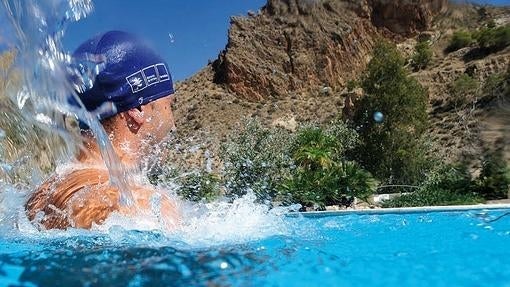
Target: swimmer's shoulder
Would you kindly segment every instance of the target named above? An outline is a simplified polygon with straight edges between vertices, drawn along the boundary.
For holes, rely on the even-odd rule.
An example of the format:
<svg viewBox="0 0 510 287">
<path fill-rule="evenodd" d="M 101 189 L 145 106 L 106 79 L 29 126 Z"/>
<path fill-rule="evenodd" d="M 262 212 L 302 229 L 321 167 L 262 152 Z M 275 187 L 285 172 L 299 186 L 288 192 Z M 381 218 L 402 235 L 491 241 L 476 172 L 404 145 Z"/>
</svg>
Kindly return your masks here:
<svg viewBox="0 0 510 287">
<path fill-rule="evenodd" d="M 33 192 L 25 205 L 28 218 L 33 222 L 39 213 L 42 218 L 38 221 L 47 228 L 66 228 L 70 226 L 79 227 L 90 227 L 94 218 L 84 218 L 86 210 L 89 214 L 96 213 L 108 213 L 117 208 L 118 196 L 118 191 L 109 184 L 109 175 L 106 169 L 95 166 L 78 166 L 80 167 L 62 169 L 58 171 Z M 96 214 L 95 219 L 104 217 Z M 81 206 L 86 207 L 82 212 Z"/>
</svg>

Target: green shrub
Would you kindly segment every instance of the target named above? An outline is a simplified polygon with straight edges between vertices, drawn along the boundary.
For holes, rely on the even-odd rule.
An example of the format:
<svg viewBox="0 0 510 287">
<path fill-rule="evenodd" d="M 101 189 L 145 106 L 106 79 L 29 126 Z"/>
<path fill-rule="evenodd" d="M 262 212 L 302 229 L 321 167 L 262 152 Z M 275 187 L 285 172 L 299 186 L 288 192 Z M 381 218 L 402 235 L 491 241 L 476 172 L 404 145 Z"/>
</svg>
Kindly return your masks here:
<svg viewBox="0 0 510 287">
<path fill-rule="evenodd" d="M 433 54 L 432 50 L 429 45 L 428 41 L 421 41 L 416 44 L 415 48 L 415 52 L 412 58 L 412 64 L 415 70 L 419 70 L 423 69 L 427 67 L 431 61 Z"/>
<path fill-rule="evenodd" d="M 268 200 L 272 198 L 276 195 L 277 186 L 280 181 L 289 174 L 289 171 L 292 164 L 292 160 L 288 150 L 291 143 L 291 134 L 286 130 L 279 128 L 265 128 L 258 121 L 252 120 L 247 122 L 243 129 L 230 136 L 226 143 L 221 146 L 221 155 L 224 165 L 224 178 L 227 195 L 234 196 L 241 196 L 252 190 L 260 200 Z"/>
<path fill-rule="evenodd" d="M 426 91 L 409 73 L 404 66 L 404 60 L 394 45 L 387 42 L 382 42 L 375 48 L 373 56 L 360 82 L 365 94 L 358 105 L 353 118 L 353 124 L 360 134 L 361 144 L 355 153 L 359 162 L 377 178 L 385 183 L 394 184 L 413 184 L 421 179 L 426 168 L 425 148 L 422 136 L 428 125 L 426 108 L 428 99 Z M 383 121 L 376 121 L 373 116 L 379 111 L 384 117 Z"/>
<path fill-rule="evenodd" d="M 475 34 L 476 40 L 480 48 L 491 50 L 499 50 L 504 48 L 510 45 L 510 26 L 501 26 L 499 27 L 485 28 L 479 31 Z"/>
<path fill-rule="evenodd" d="M 403 207 L 426 206 L 451 205 L 474 204 L 480 203 L 484 201 L 482 197 L 476 193 L 477 185 L 472 179 L 466 167 L 462 166 L 455 166 L 447 165 L 435 169 L 429 173 L 427 177 L 418 190 L 412 193 L 402 195 L 393 199 L 384 202 L 382 207 Z"/>
<path fill-rule="evenodd" d="M 479 87 L 479 82 L 475 79 L 466 74 L 463 74 L 457 78 L 452 84 L 450 89 L 452 94 L 452 98 L 451 99 L 455 106 L 461 106 L 467 103 L 468 95 L 474 95 L 477 91 Z"/>
<path fill-rule="evenodd" d="M 289 151 L 294 163 L 294 167 L 289 178 L 280 185 L 279 199 L 285 202 L 299 203 L 305 206 L 310 206 L 319 209 L 329 204 L 340 201 L 337 192 L 338 187 L 337 182 L 337 161 L 341 156 L 340 150 L 341 146 L 334 136 L 328 134 L 319 127 L 307 127 L 300 130 L 295 137 L 290 147 Z"/>
<path fill-rule="evenodd" d="M 474 43 L 475 41 L 472 36 L 472 34 L 468 31 L 455 31 L 453 35 L 449 44 L 447 51 L 452 52 L 458 50 L 462 48 L 467 47 Z"/>
<path fill-rule="evenodd" d="M 354 162 L 345 161 L 338 163 L 336 162 L 329 166 L 312 170 L 302 167 L 298 167 L 289 179 L 283 182 L 280 188 L 280 194 L 279 199 L 287 203 L 299 203 L 306 207 L 310 207 L 320 210 L 329 205 L 341 205 L 348 206 L 354 197 L 367 201 L 370 195 L 374 193 L 378 182 L 372 177 L 370 173 L 362 169 L 359 165 Z"/>
<path fill-rule="evenodd" d="M 478 193 L 486 199 L 503 199 L 507 198 L 510 186 L 510 170 L 506 161 L 503 157 L 503 153 L 499 151 L 486 154 L 482 163 L 482 170 L 478 180 Z"/>
<path fill-rule="evenodd" d="M 455 193 L 443 188 L 438 188 L 438 189 L 418 191 L 414 193 L 404 194 L 400 196 L 382 203 L 383 208 L 417 207 L 424 206 L 436 206 L 459 205 L 467 205 L 483 203 L 483 199 L 475 194 Z"/>
<path fill-rule="evenodd" d="M 303 127 L 295 133 L 276 128 L 264 128 L 258 121 L 249 121 L 244 129 L 232 136 L 221 148 L 221 153 L 224 164 L 224 175 L 227 195 L 241 196 L 252 190 L 260 200 L 272 200 L 286 204 L 299 203 L 305 206 L 312 206 L 320 208 L 330 204 L 342 204 L 346 197 L 356 196 L 363 199 L 368 197 L 375 189 L 376 182 L 371 175 L 356 164 L 348 161 L 345 153 L 354 149 L 359 142 L 358 134 L 342 121 L 338 120 L 328 124 L 324 129 L 317 126 L 307 126 Z"/>
<path fill-rule="evenodd" d="M 370 173 L 362 168 L 355 162 L 350 161 L 346 161 L 341 163 L 339 171 L 340 171 L 340 182 L 339 180 L 340 194 L 348 196 L 356 197 L 366 202 L 367 202 L 370 196 L 374 194 L 379 183 Z"/>
<path fill-rule="evenodd" d="M 359 88 L 359 83 L 357 81 L 353 80 L 349 80 L 346 85 L 347 90 L 350 92 L 355 91 L 353 90 L 357 88 L 358 86 Z"/>
<path fill-rule="evenodd" d="M 488 97 L 488 100 L 497 99 L 502 100 L 510 94 L 510 79 L 507 75 L 501 74 L 491 74 L 485 81 L 482 90 L 484 97 Z"/>
<path fill-rule="evenodd" d="M 377 182 L 368 172 L 364 170 L 356 163 L 344 160 L 344 152 L 353 148 L 357 142 L 356 133 L 340 122 L 336 122 L 326 130 L 318 127 L 307 127 L 298 132 L 292 145 L 290 151 L 293 158 L 295 167 L 288 178 L 280 185 L 279 200 L 286 202 L 300 203 L 306 207 L 312 207 L 316 209 L 322 209 L 328 205 L 348 205 L 349 198 L 357 197 L 366 200 L 375 190 Z"/>
<path fill-rule="evenodd" d="M 187 200 L 196 202 L 201 201 L 211 202 L 221 196 L 220 181 L 220 177 L 217 175 L 203 171 L 192 173 L 179 179 L 179 187 L 177 193 L 178 195 Z"/>
</svg>

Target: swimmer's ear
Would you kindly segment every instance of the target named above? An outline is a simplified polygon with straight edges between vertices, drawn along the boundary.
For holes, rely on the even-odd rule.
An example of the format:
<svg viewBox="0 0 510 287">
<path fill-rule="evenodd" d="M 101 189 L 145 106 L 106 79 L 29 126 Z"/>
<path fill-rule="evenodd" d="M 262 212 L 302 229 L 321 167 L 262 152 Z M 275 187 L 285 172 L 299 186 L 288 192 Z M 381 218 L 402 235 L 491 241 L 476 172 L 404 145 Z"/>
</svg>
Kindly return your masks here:
<svg viewBox="0 0 510 287">
<path fill-rule="evenodd" d="M 132 119 L 135 122 L 140 126 L 144 124 L 145 120 L 145 116 L 143 111 L 141 109 L 135 108 L 127 111 L 127 113 Z"/>
</svg>

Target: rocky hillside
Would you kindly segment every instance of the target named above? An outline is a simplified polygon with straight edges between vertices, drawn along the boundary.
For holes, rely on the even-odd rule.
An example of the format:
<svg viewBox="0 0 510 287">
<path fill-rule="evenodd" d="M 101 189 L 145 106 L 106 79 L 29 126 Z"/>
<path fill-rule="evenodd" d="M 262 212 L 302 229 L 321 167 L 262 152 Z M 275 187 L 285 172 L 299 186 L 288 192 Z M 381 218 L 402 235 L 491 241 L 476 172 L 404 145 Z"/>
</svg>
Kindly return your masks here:
<svg viewBox="0 0 510 287">
<path fill-rule="evenodd" d="M 454 31 L 479 28 L 485 25 L 490 21 L 494 21 L 498 25 L 510 25 L 510 8 L 489 8 L 461 5 L 452 5 L 448 11 L 436 20 L 432 29 L 429 33 L 432 38 L 432 46 L 435 55 L 432 64 L 426 69 L 414 74 L 421 84 L 429 89 L 429 113 L 431 125 L 429 131 L 436 147 L 436 151 L 452 161 L 464 160 L 470 163 L 475 169 L 479 167 L 480 157 L 484 150 L 503 149 L 505 156 L 510 159 L 510 143 L 507 129 L 510 127 L 510 115 L 507 104 L 483 91 L 485 85 L 489 78 L 505 74 L 510 66 L 510 48 L 487 55 L 475 55 L 476 48 L 467 47 L 451 53 L 444 52 Z M 478 85 L 477 91 L 471 94 L 466 95 L 466 104 L 456 107 L 452 87 L 453 83 L 462 75 L 469 75 Z"/>
<path fill-rule="evenodd" d="M 346 95 L 343 91 L 347 82 L 358 77 L 369 60 L 372 49 L 381 38 L 386 38 L 397 43 L 404 54 L 410 55 L 418 37 L 430 38 L 435 52 L 431 67 L 414 75 L 430 90 L 430 101 L 431 135 L 439 150 L 453 159 L 468 154 L 475 158 L 483 147 L 501 137 L 502 133 L 488 132 L 486 118 L 493 114 L 488 106 L 475 105 L 474 109 L 452 110 L 448 102 L 450 84 L 461 74 L 468 72 L 481 81 L 488 75 L 505 71 L 510 60 L 510 51 L 506 50 L 480 59 L 465 59 L 469 49 L 450 54 L 443 52 L 452 33 L 457 29 L 479 27 L 491 19 L 501 22 L 510 20 L 510 9 L 490 8 L 448 4 L 446 0 L 391 1 L 377 0 L 268 0 L 267 4 L 257 12 L 244 17 L 232 17 L 227 46 L 214 62 L 186 81 L 177 84 L 177 103 L 175 109 L 181 139 L 186 141 L 186 145 L 199 143 L 199 150 L 210 150 L 214 155 L 220 142 L 230 133 L 234 132 L 243 119 L 255 117 L 268 125 L 282 125 L 291 129 L 306 121 L 327 121 L 340 114 L 344 106 Z M 195 148 L 190 155 L 195 159 L 200 158 L 200 153 Z"/>
</svg>

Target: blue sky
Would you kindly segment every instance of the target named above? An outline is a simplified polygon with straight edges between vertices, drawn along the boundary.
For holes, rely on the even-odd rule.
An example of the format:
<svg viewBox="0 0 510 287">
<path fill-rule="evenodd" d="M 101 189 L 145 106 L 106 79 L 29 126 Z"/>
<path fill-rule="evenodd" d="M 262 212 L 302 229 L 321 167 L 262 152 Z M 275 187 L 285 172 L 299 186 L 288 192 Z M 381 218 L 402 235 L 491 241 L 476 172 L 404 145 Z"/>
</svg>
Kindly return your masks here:
<svg viewBox="0 0 510 287">
<path fill-rule="evenodd" d="M 190 76 L 202 68 L 207 64 L 208 59 L 215 59 L 220 51 L 224 48 L 227 42 L 227 32 L 231 15 L 246 15 L 248 10 L 256 11 L 265 4 L 266 0 L 155 0 L 136 1 L 120 0 L 96 0 L 94 13 L 80 22 L 70 24 L 68 28 L 64 41 L 65 48 L 72 52 L 81 42 L 98 33 L 109 30 L 126 30 L 142 36 L 148 40 L 161 53 L 168 62 L 174 78 L 179 81 Z"/>
<path fill-rule="evenodd" d="M 499 5 L 510 5 L 510 0 L 476 0 L 472 2 L 475 2 L 488 4 Z"/>
<path fill-rule="evenodd" d="M 246 15 L 248 10 L 256 11 L 265 4 L 267 0 L 149 0 L 141 1 L 119 0 L 94 0 L 95 11 L 87 18 L 79 22 L 70 24 L 64 39 L 64 46 L 67 51 L 73 51 L 83 41 L 99 33 L 109 30 L 126 30 L 143 36 L 158 50 L 169 63 L 173 75 L 176 80 L 182 80 L 190 76 L 205 66 L 208 60 L 216 59 L 217 55 L 225 46 L 227 42 L 227 32 L 229 25 L 229 18 L 233 15 Z M 6 47 L 9 37 L 8 27 L 4 15 L 0 15 L 0 50 Z M 510 4 L 510 0 L 478 0 L 478 2 L 498 4 Z"/>
</svg>

